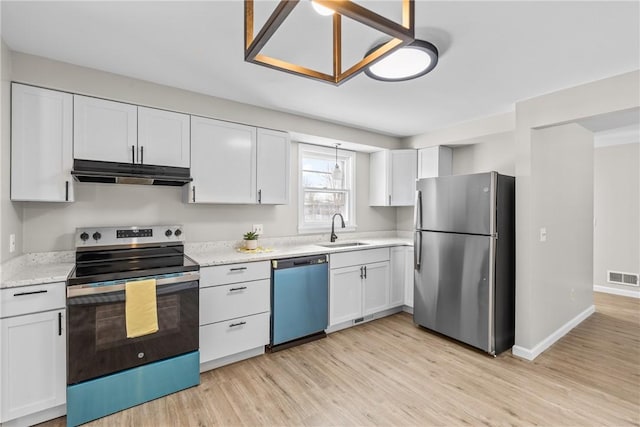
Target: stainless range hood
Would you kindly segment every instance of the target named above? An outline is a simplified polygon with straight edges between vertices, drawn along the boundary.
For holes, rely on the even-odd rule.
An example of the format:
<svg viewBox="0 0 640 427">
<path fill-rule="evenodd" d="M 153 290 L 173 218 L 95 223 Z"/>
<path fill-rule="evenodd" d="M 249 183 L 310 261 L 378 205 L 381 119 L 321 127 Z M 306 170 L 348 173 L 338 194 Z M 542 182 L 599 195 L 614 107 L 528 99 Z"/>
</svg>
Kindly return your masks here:
<svg viewBox="0 0 640 427">
<path fill-rule="evenodd" d="M 75 159 L 72 174 L 75 180 L 82 182 L 152 185 L 177 186 L 182 186 L 192 181 L 189 168 L 111 162 L 96 161 Z"/>
</svg>

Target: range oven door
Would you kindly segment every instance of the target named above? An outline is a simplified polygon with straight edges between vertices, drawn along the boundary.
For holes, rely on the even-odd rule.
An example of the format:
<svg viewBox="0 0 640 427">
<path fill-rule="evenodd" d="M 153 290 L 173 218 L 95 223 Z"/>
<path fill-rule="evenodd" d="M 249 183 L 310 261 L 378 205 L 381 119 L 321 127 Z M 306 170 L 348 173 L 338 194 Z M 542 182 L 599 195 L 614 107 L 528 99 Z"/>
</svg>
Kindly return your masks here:
<svg viewBox="0 0 640 427">
<path fill-rule="evenodd" d="M 199 348 L 199 273 L 190 273 L 175 277 L 158 279 L 156 287 L 158 324 L 158 332 L 135 338 L 129 339 L 126 335 L 124 284 L 97 284 L 69 286 L 67 290 L 67 356 L 67 381 L 69 385 L 193 351 Z"/>
</svg>

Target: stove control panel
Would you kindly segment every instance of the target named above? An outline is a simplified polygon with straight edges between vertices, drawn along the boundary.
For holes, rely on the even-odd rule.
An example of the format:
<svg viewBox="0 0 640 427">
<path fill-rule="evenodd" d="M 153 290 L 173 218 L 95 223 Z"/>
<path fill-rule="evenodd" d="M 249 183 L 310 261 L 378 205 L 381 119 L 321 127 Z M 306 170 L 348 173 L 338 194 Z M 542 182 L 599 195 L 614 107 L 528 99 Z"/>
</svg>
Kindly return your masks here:
<svg viewBox="0 0 640 427">
<path fill-rule="evenodd" d="M 170 242 L 181 243 L 185 241 L 182 229 L 182 225 L 165 225 L 161 226 L 156 226 L 140 227 L 136 226 L 116 227 L 100 227 L 80 228 L 76 229 L 75 238 L 75 244 L 76 248 L 87 247 L 110 246 L 144 244 L 154 244 Z"/>
</svg>

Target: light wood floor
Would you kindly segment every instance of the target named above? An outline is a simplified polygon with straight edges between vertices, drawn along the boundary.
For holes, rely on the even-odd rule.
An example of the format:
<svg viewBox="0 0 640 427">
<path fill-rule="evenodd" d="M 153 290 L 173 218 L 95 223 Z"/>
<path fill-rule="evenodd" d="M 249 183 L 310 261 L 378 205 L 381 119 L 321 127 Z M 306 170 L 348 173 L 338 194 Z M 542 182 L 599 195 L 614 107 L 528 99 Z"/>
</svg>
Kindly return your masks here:
<svg viewBox="0 0 640 427">
<path fill-rule="evenodd" d="M 495 359 L 413 326 L 411 315 L 402 313 L 332 334 L 328 338 L 279 352 L 258 357 L 202 374 L 201 385 L 92 422 L 90 426 L 165 426 L 270 425 L 340 426 L 389 425 L 486 425 L 605 426 L 640 425 L 640 300 L 595 293 L 596 312 L 532 363 L 513 357 L 509 350 Z M 42 425 L 49 427 L 63 426 L 66 418 L 60 418 Z"/>
</svg>

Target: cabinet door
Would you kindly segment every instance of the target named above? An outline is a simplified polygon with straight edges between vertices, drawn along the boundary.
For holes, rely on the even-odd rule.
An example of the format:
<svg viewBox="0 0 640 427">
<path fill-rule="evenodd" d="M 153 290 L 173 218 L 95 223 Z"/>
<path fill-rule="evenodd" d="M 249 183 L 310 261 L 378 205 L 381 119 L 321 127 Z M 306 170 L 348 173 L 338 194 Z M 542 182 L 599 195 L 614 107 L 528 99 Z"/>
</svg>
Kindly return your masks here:
<svg viewBox="0 0 640 427">
<path fill-rule="evenodd" d="M 434 146 L 418 150 L 418 179 L 451 175 L 452 173 L 452 149 L 448 147 Z"/>
<path fill-rule="evenodd" d="M 416 186 L 415 183 L 417 175 L 417 154 L 416 150 L 411 149 L 407 150 L 394 150 L 390 151 L 390 179 L 389 183 L 390 189 L 390 206 L 409 206 L 414 205 L 415 201 Z"/>
<path fill-rule="evenodd" d="M 388 165 L 389 151 L 387 150 L 371 153 L 370 156 L 369 166 L 370 170 L 369 177 L 369 206 L 389 206 L 391 198 L 389 191 L 389 169 Z"/>
<path fill-rule="evenodd" d="M 390 307 L 396 307 L 404 304 L 405 281 L 406 269 L 406 262 L 407 254 L 406 247 L 402 246 L 398 247 L 392 247 L 390 251 L 391 255 L 391 272 L 390 295 Z"/>
<path fill-rule="evenodd" d="M 265 204 L 288 204 L 289 200 L 290 148 L 290 139 L 288 133 L 284 132 L 262 129 L 257 129 L 257 181 L 258 203 Z"/>
<path fill-rule="evenodd" d="M 11 139 L 11 199 L 31 201 L 73 201 L 73 190 L 71 172 L 73 160 L 72 119 L 72 94 L 65 93 L 17 84 L 12 84 Z"/>
<path fill-rule="evenodd" d="M 133 105 L 77 95 L 74 95 L 74 158 L 79 159 L 131 163 L 137 162 L 137 107 Z"/>
<path fill-rule="evenodd" d="M 143 107 L 138 107 L 138 162 L 144 164 L 181 167 L 190 167 L 190 115 Z"/>
<path fill-rule="evenodd" d="M 405 305 L 409 307 L 414 307 L 414 247 L 407 247 L 406 252 L 407 255 L 405 267 L 406 271 L 405 276 L 404 306 Z"/>
<path fill-rule="evenodd" d="M 19 316 L 0 320 L 2 339 L 1 385 L 2 389 L 2 422 L 6 421 L 64 404 L 66 400 L 66 334 L 64 330 L 64 310 Z"/>
<path fill-rule="evenodd" d="M 251 204 L 256 203 L 256 128 L 239 124 L 191 116 L 191 172 L 193 179 L 190 188 L 189 201 L 199 203 L 222 203 Z"/>
<path fill-rule="evenodd" d="M 355 319 L 362 316 L 362 278 L 363 273 L 360 266 L 354 266 L 330 270 L 330 305 L 329 322 L 331 326 L 347 321 Z"/>
<path fill-rule="evenodd" d="M 390 280 L 389 261 L 365 265 L 365 277 L 363 283 L 363 314 L 366 315 L 378 312 L 387 309 L 389 305 L 389 286 Z"/>
</svg>

